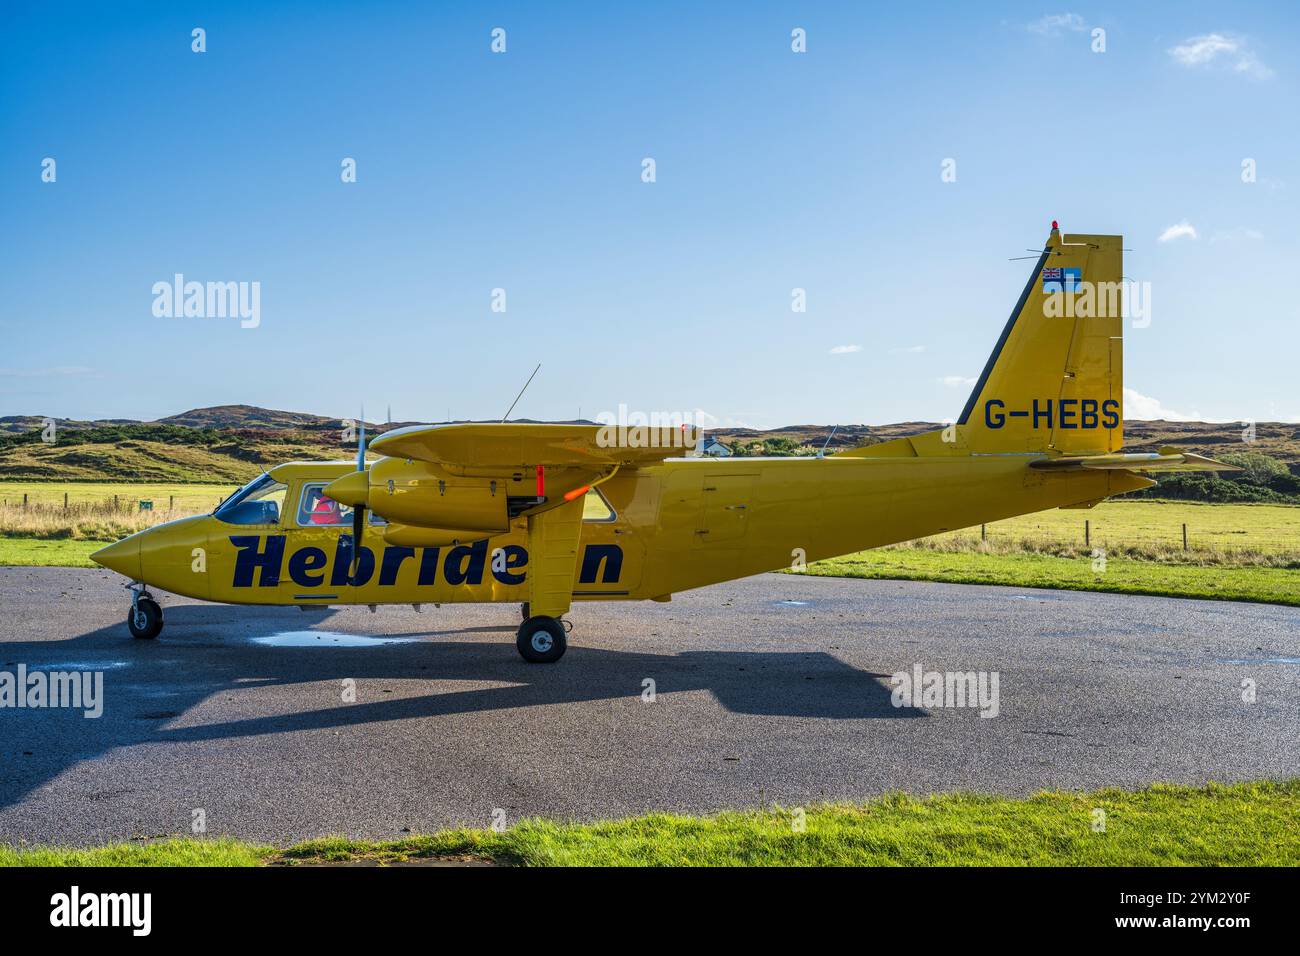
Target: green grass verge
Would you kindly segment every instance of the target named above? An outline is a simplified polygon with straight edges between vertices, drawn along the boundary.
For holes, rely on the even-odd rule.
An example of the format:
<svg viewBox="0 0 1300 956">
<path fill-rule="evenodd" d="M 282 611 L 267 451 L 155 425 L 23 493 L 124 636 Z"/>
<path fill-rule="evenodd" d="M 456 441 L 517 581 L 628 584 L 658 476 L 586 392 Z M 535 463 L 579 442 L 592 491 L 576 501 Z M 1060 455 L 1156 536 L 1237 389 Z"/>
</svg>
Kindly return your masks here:
<svg viewBox="0 0 1300 956">
<path fill-rule="evenodd" d="M 40 539 L 0 536 L 0 566 L 90 567 L 97 567 L 89 558 L 90 554 L 105 546 L 107 542 L 64 539 Z"/>
<path fill-rule="evenodd" d="M 1136 560 L 1117 556 L 1108 557 L 1105 572 L 1094 571 L 1092 559 L 1032 554 L 1000 554 L 973 552 L 945 552 L 914 548 L 886 548 L 811 563 L 802 574 L 877 579 L 893 579 L 1094 591 L 1269 603 L 1300 606 L 1300 571 L 1282 568 L 1205 566 Z"/>
<path fill-rule="evenodd" d="M 227 840 L 174 839 L 148 845 L 119 845 L 89 850 L 0 848 L 0 865 L 214 865 L 303 864 L 369 860 L 387 864 L 430 858 L 484 859 L 511 865 L 791 866 L 852 865 L 1090 865 L 1099 866 L 1300 865 L 1300 781 L 1194 786 L 1157 785 L 1135 792 L 1111 789 L 1086 794 L 1050 792 L 1023 799 L 957 794 L 920 799 L 897 795 L 858 805 L 823 805 L 806 808 L 803 832 L 796 830 L 797 811 L 786 809 L 724 813 L 710 818 L 660 814 L 613 822 L 578 824 L 528 820 L 497 834 L 490 830 L 458 830 L 388 842 L 368 842 L 334 838 L 311 841 L 281 851 Z M 1104 832 L 1094 831 L 1098 810 L 1104 811 Z"/>
<path fill-rule="evenodd" d="M 16 847 L 0 845 L 0 866 L 207 866 L 230 867 L 261 865 L 273 852 L 271 848 L 252 845 L 228 838 L 211 839 L 171 838 L 153 843 L 125 843 L 85 849 L 56 847 Z"/>
</svg>

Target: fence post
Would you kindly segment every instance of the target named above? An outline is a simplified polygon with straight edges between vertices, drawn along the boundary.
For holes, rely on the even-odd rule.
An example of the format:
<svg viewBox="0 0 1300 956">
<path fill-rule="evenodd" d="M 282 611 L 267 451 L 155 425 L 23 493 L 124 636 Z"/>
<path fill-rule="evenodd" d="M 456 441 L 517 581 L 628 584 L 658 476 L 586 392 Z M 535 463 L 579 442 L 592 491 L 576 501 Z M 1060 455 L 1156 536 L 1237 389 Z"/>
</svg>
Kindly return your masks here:
<svg viewBox="0 0 1300 956">
<path fill-rule="evenodd" d="M 23 507 L 25 510 L 28 506 L 28 494 L 24 492 L 23 499 Z"/>
<path fill-rule="evenodd" d="M 1183 550 L 1188 552 L 1188 539 L 1187 524 L 1183 522 L 1182 527 Z"/>
<path fill-rule="evenodd" d="M 174 510 L 174 495 L 169 496 L 169 512 Z"/>
<path fill-rule="evenodd" d="M 986 525 L 981 523 L 981 541 L 985 543 L 987 539 L 986 532 Z"/>
<path fill-rule="evenodd" d="M 66 513 L 68 510 L 69 499 L 68 494 L 65 490 L 64 501 L 63 511 Z"/>
<path fill-rule="evenodd" d="M 1090 521 L 1087 519 L 1085 519 L 1085 547 L 1090 547 Z"/>
</svg>

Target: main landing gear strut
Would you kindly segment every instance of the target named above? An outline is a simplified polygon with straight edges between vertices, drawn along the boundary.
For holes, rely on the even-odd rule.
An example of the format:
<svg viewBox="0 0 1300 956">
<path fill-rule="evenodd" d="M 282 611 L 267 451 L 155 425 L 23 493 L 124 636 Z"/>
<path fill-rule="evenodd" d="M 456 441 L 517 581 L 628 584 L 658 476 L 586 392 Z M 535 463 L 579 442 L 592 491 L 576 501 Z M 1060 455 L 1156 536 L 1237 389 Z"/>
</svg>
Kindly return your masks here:
<svg viewBox="0 0 1300 956">
<path fill-rule="evenodd" d="M 157 637 L 164 625 L 162 608 L 147 591 L 144 584 L 140 582 L 133 582 L 125 586 L 132 591 L 132 604 L 127 621 L 130 632 L 136 639 L 153 639 Z"/>
<path fill-rule="evenodd" d="M 568 623 L 558 618 L 540 615 L 526 617 L 517 632 L 517 649 L 524 660 L 533 663 L 554 663 L 563 656 L 567 648 L 567 637 Z"/>
</svg>

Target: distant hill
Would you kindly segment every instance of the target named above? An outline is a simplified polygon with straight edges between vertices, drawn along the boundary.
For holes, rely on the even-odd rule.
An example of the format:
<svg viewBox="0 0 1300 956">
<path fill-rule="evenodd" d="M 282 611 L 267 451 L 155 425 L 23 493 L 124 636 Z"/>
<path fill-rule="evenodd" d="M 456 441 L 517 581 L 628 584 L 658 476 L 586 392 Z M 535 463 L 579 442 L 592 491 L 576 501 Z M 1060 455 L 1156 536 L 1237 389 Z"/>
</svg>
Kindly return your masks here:
<svg viewBox="0 0 1300 956">
<path fill-rule="evenodd" d="M 120 425 L 170 425 L 201 429 L 289 430 L 314 431 L 343 428 L 342 420 L 318 415 L 269 409 L 248 405 L 227 405 L 194 409 L 149 422 L 127 419 L 106 419 L 82 420 L 53 418 L 57 428 L 75 430 Z M 47 417 L 38 415 L 0 416 L 0 433 L 20 433 L 44 428 Z M 366 422 L 368 430 L 381 430 L 387 426 Z"/>
<path fill-rule="evenodd" d="M 304 413 L 299 413 L 268 409 L 247 405 L 226 405 L 194 409 L 158 420 L 158 423 L 196 428 L 243 429 L 269 430 L 274 429 L 315 429 L 341 426 L 340 420 Z"/>
<path fill-rule="evenodd" d="M 243 481 L 275 463 L 299 459 L 327 460 L 351 457 L 356 446 L 344 440 L 344 422 L 335 418 L 240 404 L 190 410 L 155 421 L 55 419 L 57 440 L 52 445 L 43 441 L 44 416 L 9 416 L 0 418 L 0 480 L 72 481 L 97 480 L 190 482 Z M 1176 475 L 1161 481 L 1160 493 L 1209 500 L 1277 500 L 1277 493 L 1290 500 L 1292 483 L 1300 477 L 1300 424 L 1257 423 L 1254 443 L 1244 443 L 1241 425 L 1194 422 L 1125 422 L 1126 451 L 1152 451 L 1166 444 L 1213 456 L 1248 453 L 1264 456 L 1282 465 L 1259 494 L 1236 488 L 1231 479 Z M 884 425 L 794 425 L 768 430 L 729 428 L 709 430 L 712 436 L 744 454 L 807 454 L 826 446 L 829 452 L 916 434 L 942 426 L 937 422 L 908 422 Z M 366 423 L 371 436 L 409 423 Z"/>
<path fill-rule="evenodd" d="M 0 416 L 0 434 L 9 433 L 21 433 L 33 430 L 39 430 L 43 429 L 48 418 L 44 416 L 24 416 Z M 57 428 L 85 428 L 102 425 L 137 424 L 134 420 L 118 419 L 112 419 L 96 421 L 88 421 L 53 418 Z"/>
</svg>

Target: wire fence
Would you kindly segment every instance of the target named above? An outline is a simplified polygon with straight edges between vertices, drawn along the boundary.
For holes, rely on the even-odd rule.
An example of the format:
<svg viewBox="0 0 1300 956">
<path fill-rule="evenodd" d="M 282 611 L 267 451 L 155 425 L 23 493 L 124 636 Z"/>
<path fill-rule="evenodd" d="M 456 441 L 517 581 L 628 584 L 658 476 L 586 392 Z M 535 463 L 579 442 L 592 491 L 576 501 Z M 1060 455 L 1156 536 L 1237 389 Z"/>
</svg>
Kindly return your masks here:
<svg viewBox="0 0 1300 956">
<path fill-rule="evenodd" d="M 46 495 L 34 500 L 32 495 L 24 494 L 0 498 L 0 535 L 43 538 L 69 538 L 110 541 L 164 522 L 212 511 L 221 499 L 184 495 L 178 503 L 176 494 L 158 498 L 141 498 L 124 495 L 114 495 L 95 498 L 74 498 L 65 491 L 61 497 Z"/>
<path fill-rule="evenodd" d="M 1258 527 L 1237 527 L 1181 521 L 1139 525 L 1083 519 L 1072 523 L 1056 522 L 1034 525 L 1014 521 L 989 524 L 935 536 L 929 546 L 942 549 L 947 543 L 965 550 L 981 547 L 991 550 L 1058 550 L 1124 552 L 1249 553 L 1280 555 L 1300 555 L 1300 530 L 1262 525 Z"/>
<path fill-rule="evenodd" d="M 94 499 L 78 498 L 73 501 L 69 492 L 63 492 L 62 501 L 46 496 L 34 501 L 28 493 L 0 498 L 0 508 L 49 513 L 74 514 L 124 515 L 140 512 L 159 510 L 170 512 L 177 511 L 176 495 L 168 495 L 165 499 L 115 495 Z M 202 513 L 210 508 L 195 506 L 196 497 L 192 495 L 182 496 L 181 511 L 187 514 Z M 215 507 L 223 499 L 213 496 L 210 507 Z M 167 502 L 165 508 L 161 505 L 163 500 Z"/>
</svg>

